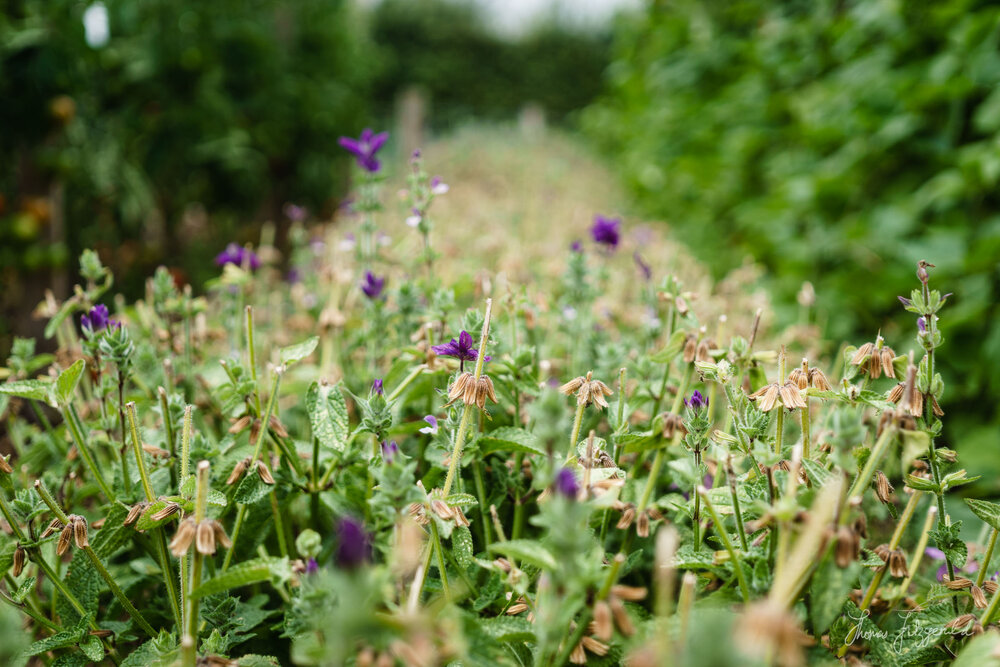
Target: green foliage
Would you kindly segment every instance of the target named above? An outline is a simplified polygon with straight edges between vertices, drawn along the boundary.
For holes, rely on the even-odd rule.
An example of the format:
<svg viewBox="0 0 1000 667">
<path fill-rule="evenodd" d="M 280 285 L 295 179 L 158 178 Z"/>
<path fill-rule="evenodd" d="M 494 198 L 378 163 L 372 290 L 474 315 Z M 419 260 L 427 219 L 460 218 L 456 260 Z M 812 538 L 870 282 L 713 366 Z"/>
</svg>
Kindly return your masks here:
<svg viewBox="0 0 1000 667">
<path fill-rule="evenodd" d="M 806 280 L 815 286 L 817 320 L 834 339 L 852 333 L 870 337 L 878 328 L 899 351 L 915 346 L 894 297 L 910 293 L 909 276 L 896 268 L 927 258 L 951 284 L 957 300 L 940 372 L 960 381 L 943 401 L 954 441 L 996 471 L 996 460 L 982 455 L 999 419 L 995 402 L 979 400 L 984 392 L 1000 390 L 1000 312 L 995 262 L 1000 246 L 997 143 L 1000 139 L 1000 59 L 995 46 L 996 5 L 965 0 L 925 3 L 856 1 L 803 3 L 786 1 L 652 2 L 639 14 L 619 22 L 607 96 L 585 114 L 587 131 L 616 158 L 620 172 L 649 212 L 665 219 L 683 241 L 721 276 L 750 256 L 767 267 L 766 283 L 779 297 L 781 322 L 810 321 L 809 310 L 793 311 L 793 297 Z"/>
</svg>

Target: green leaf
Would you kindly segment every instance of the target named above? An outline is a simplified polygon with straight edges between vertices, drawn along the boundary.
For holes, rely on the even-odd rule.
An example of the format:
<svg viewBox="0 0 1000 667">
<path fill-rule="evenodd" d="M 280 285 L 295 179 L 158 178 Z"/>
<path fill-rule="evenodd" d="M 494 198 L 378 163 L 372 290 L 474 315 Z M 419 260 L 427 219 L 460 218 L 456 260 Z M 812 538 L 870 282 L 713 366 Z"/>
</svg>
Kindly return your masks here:
<svg viewBox="0 0 1000 667">
<path fill-rule="evenodd" d="M 803 459 L 802 464 L 805 471 L 812 483 L 816 487 L 822 487 L 834 475 L 821 464 L 811 459 Z"/>
<path fill-rule="evenodd" d="M 80 620 L 76 626 L 71 629 L 63 631 L 33 643 L 24 651 L 23 655 L 27 657 L 39 655 L 56 649 L 69 647 L 78 644 L 87 632 L 87 624 L 89 621 L 89 617 Z"/>
<path fill-rule="evenodd" d="M 99 638 L 94 636 L 89 636 L 86 641 L 80 643 L 79 647 L 86 657 L 95 662 L 99 662 L 104 659 L 105 653 L 104 648 Z"/>
<path fill-rule="evenodd" d="M 491 637 L 499 641 L 510 642 L 534 642 L 535 638 L 531 623 L 525 618 L 514 616 L 500 616 L 480 621 L 480 627 Z"/>
<path fill-rule="evenodd" d="M 313 436 L 318 439 L 321 445 L 341 453 L 345 448 L 349 437 L 349 422 L 347 408 L 340 384 L 334 385 L 320 384 L 313 381 L 306 393 L 306 405 L 313 431 Z"/>
<path fill-rule="evenodd" d="M 821 636 L 828 630 L 835 619 L 840 615 L 844 602 L 856 583 L 861 567 L 859 563 L 853 561 L 846 569 L 839 568 L 832 557 L 827 557 L 813 576 L 810 588 L 810 613 L 814 635 Z"/>
<path fill-rule="evenodd" d="M 265 581 L 272 581 L 277 584 L 285 582 L 290 578 L 292 573 L 288 558 L 281 558 L 265 557 L 244 562 L 232 567 L 224 573 L 204 583 L 192 592 L 192 597 L 196 599 L 227 591 L 231 589 Z"/>
<path fill-rule="evenodd" d="M 280 664 L 276 658 L 272 656 L 266 656 L 255 654 L 247 654 L 237 659 L 237 664 L 241 667 L 279 667 Z"/>
<path fill-rule="evenodd" d="M 35 576 L 28 576 L 20 585 L 16 591 L 11 596 L 15 602 L 20 603 L 24 601 L 30 593 L 34 586 L 36 581 Z"/>
<path fill-rule="evenodd" d="M 931 480 L 925 478 L 917 477 L 911 474 L 907 474 L 906 479 L 906 485 L 915 490 L 937 493 L 939 490 L 939 486 Z"/>
<path fill-rule="evenodd" d="M 247 505 L 255 504 L 269 494 L 274 487 L 265 483 L 254 470 L 243 476 L 234 495 L 234 501 L 240 504 Z"/>
<path fill-rule="evenodd" d="M 520 539 L 490 545 L 490 550 L 516 560 L 522 564 L 527 563 L 546 570 L 555 570 L 558 566 L 556 558 L 542 545 L 532 540 Z"/>
<path fill-rule="evenodd" d="M 457 493 L 455 494 L 451 494 L 443 499 L 448 506 L 467 507 L 471 507 L 479 504 L 475 496 L 465 493 Z"/>
<path fill-rule="evenodd" d="M 135 523 L 135 529 L 139 531 L 147 531 L 175 520 L 179 516 L 176 513 L 166 518 L 158 520 L 154 520 L 150 517 L 162 510 L 171 502 L 163 497 L 152 502 Z"/>
<path fill-rule="evenodd" d="M 56 399 L 58 404 L 65 405 L 70 402 L 85 368 L 85 361 L 79 358 L 75 363 L 60 373 L 56 381 L 54 389 Z"/>
<path fill-rule="evenodd" d="M 538 443 L 536 436 L 532 433 L 521 428 L 509 427 L 501 427 L 481 436 L 477 440 L 480 451 L 484 456 L 497 451 L 505 451 L 544 455 L 545 451 Z"/>
<path fill-rule="evenodd" d="M 22 398 L 41 401 L 47 403 L 51 403 L 50 389 L 52 385 L 48 382 L 44 382 L 40 380 L 22 380 L 0 384 L 0 394 L 15 396 Z"/>
<path fill-rule="evenodd" d="M 456 560 L 461 567 L 466 568 L 473 562 L 473 542 L 471 533 L 468 527 L 460 526 L 453 531 L 451 538 L 452 542 L 452 552 Z"/>
<path fill-rule="evenodd" d="M 62 305 L 57 313 L 50 320 L 47 324 L 44 331 L 44 337 L 48 339 L 52 338 L 60 324 L 72 313 L 76 306 L 75 300 L 66 300 Z"/>
<path fill-rule="evenodd" d="M 934 540 L 938 548 L 943 551 L 950 562 L 957 569 L 965 565 L 967 558 L 967 546 L 960 536 L 962 521 L 957 521 L 950 525 L 940 525 L 929 532 L 930 538 Z"/>
<path fill-rule="evenodd" d="M 108 559 L 123 546 L 134 538 L 133 528 L 122 525 L 129 512 L 124 506 L 116 503 L 105 517 L 105 523 L 99 531 L 95 531 L 90 544 L 101 559 Z"/>
<path fill-rule="evenodd" d="M 663 348 L 649 356 L 649 359 L 656 363 L 667 363 L 673 360 L 683 348 L 687 333 L 683 330 L 679 329 L 674 331 L 670 338 Z"/>
<path fill-rule="evenodd" d="M 12 568 L 13 560 L 16 549 L 16 542 L 11 541 L 0 546 L 0 579 Z"/>
<path fill-rule="evenodd" d="M 306 358 L 314 351 L 318 344 L 319 340 L 319 336 L 314 336 L 304 341 L 297 344 L 281 348 L 279 352 L 281 363 L 286 366 L 292 365 Z"/>
<path fill-rule="evenodd" d="M 1000 635 L 993 633 L 985 633 L 969 641 L 963 649 L 958 654 L 951 667 L 1000 667 Z"/>
<path fill-rule="evenodd" d="M 965 501 L 975 515 L 995 530 L 1000 530 L 1000 505 L 992 502 L 968 498 Z"/>
</svg>

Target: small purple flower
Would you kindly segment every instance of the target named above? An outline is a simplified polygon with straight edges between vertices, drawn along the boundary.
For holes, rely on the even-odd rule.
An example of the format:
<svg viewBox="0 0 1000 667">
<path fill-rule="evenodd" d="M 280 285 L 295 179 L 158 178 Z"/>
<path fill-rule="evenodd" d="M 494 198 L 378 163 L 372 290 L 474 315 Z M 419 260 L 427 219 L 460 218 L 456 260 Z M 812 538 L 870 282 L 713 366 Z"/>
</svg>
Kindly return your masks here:
<svg viewBox="0 0 1000 667">
<path fill-rule="evenodd" d="M 601 215 L 596 215 L 590 231 L 592 237 L 595 242 L 604 246 L 610 250 L 616 249 L 620 241 L 620 230 L 621 220 L 617 218 L 608 218 Z"/>
<path fill-rule="evenodd" d="M 638 251 L 634 251 L 633 258 L 642 275 L 647 282 L 652 279 L 652 269 L 642 258 Z"/>
<path fill-rule="evenodd" d="M 911 299 L 901 296 L 897 296 L 897 298 L 904 306 L 908 307 L 912 305 L 912 303 Z"/>
<path fill-rule="evenodd" d="M 411 215 L 406 218 L 405 221 L 407 225 L 414 228 L 418 227 L 422 220 L 422 216 L 421 212 L 419 208 L 414 207 L 411 211 Z"/>
<path fill-rule="evenodd" d="M 384 388 L 382 379 L 375 379 L 372 384 L 371 391 L 371 395 L 384 395 Z"/>
<path fill-rule="evenodd" d="M 583 249 L 582 244 L 578 239 L 572 242 L 570 247 L 571 251 L 575 253 L 582 253 Z"/>
<path fill-rule="evenodd" d="M 569 499 L 575 500 L 579 491 L 579 484 L 573 471 L 570 468 L 564 467 L 559 470 L 556 476 L 554 483 L 555 490 L 560 494 Z"/>
<path fill-rule="evenodd" d="M 448 184 L 443 182 L 440 177 L 434 176 L 430 182 L 431 192 L 436 195 L 442 195 L 448 192 L 450 188 Z"/>
<path fill-rule="evenodd" d="M 390 466 L 394 461 L 399 452 L 398 444 L 394 441 L 382 441 L 381 446 L 383 461 Z"/>
<path fill-rule="evenodd" d="M 95 332 L 106 329 L 110 324 L 114 324 L 110 318 L 108 308 L 103 304 L 98 304 L 90 309 L 89 313 L 85 314 L 81 316 L 81 325 L 83 329 Z"/>
<path fill-rule="evenodd" d="M 229 243 L 225 250 L 217 255 L 215 259 L 216 265 L 221 267 L 227 264 L 234 264 L 242 267 L 246 262 L 251 270 L 257 270 L 260 266 L 260 262 L 258 257 L 255 252 L 250 251 L 236 243 Z"/>
<path fill-rule="evenodd" d="M 292 268 L 287 271 L 286 277 L 286 281 L 290 284 L 296 284 L 302 280 L 302 276 L 300 271 L 296 268 Z"/>
<path fill-rule="evenodd" d="M 708 405 L 708 399 L 697 390 L 695 390 L 691 396 L 691 397 L 684 400 L 685 405 L 692 410 L 697 411 L 707 407 Z"/>
<path fill-rule="evenodd" d="M 283 212 L 288 219 L 293 222 L 302 222 L 307 216 L 307 209 L 290 202 L 284 205 Z"/>
<path fill-rule="evenodd" d="M 419 148 L 415 149 L 414 149 L 411 155 L 411 159 L 416 160 L 420 159 L 422 155 L 421 151 Z"/>
<path fill-rule="evenodd" d="M 318 563 L 314 557 L 310 557 L 306 562 L 305 573 L 308 575 L 312 575 L 317 573 L 319 569 Z"/>
<path fill-rule="evenodd" d="M 365 279 L 361 286 L 362 291 L 369 299 L 374 300 L 378 299 L 381 295 L 383 291 L 385 283 L 385 278 L 381 278 L 377 277 L 368 270 L 365 275 Z"/>
<path fill-rule="evenodd" d="M 337 546 L 335 554 L 335 561 L 338 566 L 345 569 L 353 569 L 371 560 L 371 546 L 370 537 L 361 522 L 350 517 L 342 518 L 336 527 L 337 537 Z"/>
<path fill-rule="evenodd" d="M 942 563 L 938 569 L 936 575 L 937 581 L 943 581 L 947 572 L 947 561 L 945 553 L 936 547 L 929 546 L 925 548 L 925 555 L 935 561 L 941 561 Z M 970 559 L 961 571 L 971 574 L 977 572 L 979 568 L 979 564 L 977 561 Z"/>
<path fill-rule="evenodd" d="M 470 333 L 463 330 L 460 334 L 458 341 L 453 338 L 449 343 L 431 347 L 432 351 L 439 356 L 448 356 L 456 358 L 462 362 L 469 361 L 476 361 L 478 357 L 478 351 L 475 347 L 475 342 Z M 490 361 L 491 357 L 486 355 L 485 361 Z"/>
<path fill-rule="evenodd" d="M 926 321 L 924 317 L 919 317 L 917 321 L 917 325 L 920 333 L 923 334 L 927 333 Z"/>
<path fill-rule="evenodd" d="M 439 428 L 437 419 L 432 415 L 427 415 L 423 419 L 429 426 L 419 429 L 419 432 L 430 435 L 437 435 Z"/>
<path fill-rule="evenodd" d="M 338 143 L 352 154 L 356 156 L 358 165 L 370 173 L 375 173 L 379 171 L 381 166 L 375 155 L 388 139 L 388 132 L 375 133 L 369 128 L 365 128 L 358 139 L 343 136 L 339 138 Z"/>
</svg>

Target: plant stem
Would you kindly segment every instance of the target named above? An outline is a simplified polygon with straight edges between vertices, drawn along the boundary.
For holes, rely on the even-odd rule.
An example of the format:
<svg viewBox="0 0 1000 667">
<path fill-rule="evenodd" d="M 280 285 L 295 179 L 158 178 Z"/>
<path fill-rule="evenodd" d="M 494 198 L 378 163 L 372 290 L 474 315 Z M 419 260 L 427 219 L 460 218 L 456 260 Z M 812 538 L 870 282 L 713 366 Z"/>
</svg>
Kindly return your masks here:
<svg viewBox="0 0 1000 667">
<path fill-rule="evenodd" d="M 718 534 L 733 563 L 734 568 L 744 602 L 748 602 L 750 596 L 749 591 L 738 555 L 733 546 L 727 531 L 725 527 L 710 500 L 707 489 L 700 485 L 697 490 L 697 495 L 702 498 L 706 510 L 709 514 L 716 527 L 716 531 Z"/>
<path fill-rule="evenodd" d="M 985 579 L 987 568 L 992 558 L 998 537 L 1000 533 L 997 529 L 993 529 L 986 551 L 981 562 L 979 572 L 977 576 L 976 583 L 977 586 L 981 587 Z"/>
<path fill-rule="evenodd" d="M 256 410 L 257 415 L 259 418 L 261 408 L 259 392 L 258 379 L 256 367 L 256 360 L 254 336 L 253 305 L 247 305 L 245 309 L 246 315 L 246 336 L 248 351 L 248 357 L 254 393 Z"/>
<path fill-rule="evenodd" d="M 461 455 L 465 441 L 465 435 L 473 405 L 465 403 L 461 420 L 455 437 L 455 441 L 448 470 L 443 489 L 443 495 L 447 496 L 454 481 L 456 473 L 460 464 Z M 477 382 L 481 378 L 485 357 L 485 351 L 488 340 L 492 306 L 492 299 L 487 299 L 484 320 L 475 369 L 474 377 Z"/>
<path fill-rule="evenodd" d="M 448 581 L 440 537 L 435 521 L 430 521 L 433 549 L 437 557 L 437 566 L 438 568 L 445 600 L 450 600 L 451 596 L 450 587 Z"/>
<path fill-rule="evenodd" d="M 748 553 L 748 543 L 746 537 L 745 529 L 738 497 L 737 488 L 737 482 L 731 456 L 727 458 L 725 469 L 734 512 L 734 516 L 741 545 L 743 551 Z"/>
<path fill-rule="evenodd" d="M 555 667 L 565 665 L 572 651 L 581 640 L 589 625 L 593 614 L 592 607 L 587 607 L 576 623 L 575 629 L 563 646 L 555 660 L 547 663 Z M 600 601 L 606 599 L 612 587 L 617 580 L 620 569 L 625 561 L 625 557 L 619 553 L 610 564 L 608 573 L 602 586 L 595 596 L 595 601 Z"/>
<path fill-rule="evenodd" d="M 474 478 L 481 515 L 482 534 L 484 545 L 483 550 L 488 552 L 491 542 L 491 533 L 485 501 L 486 498 L 485 489 L 482 476 L 481 465 L 479 461 L 475 461 L 473 465 Z"/>
<path fill-rule="evenodd" d="M 161 526 L 154 529 L 156 534 L 154 541 L 157 553 L 157 557 L 165 583 L 171 607 L 177 626 L 181 626 L 182 618 L 177 591 L 174 585 L 163 528 Z M 135 402 L 129 402 L 126 406 L 127 415 L 135 456 L 147 502 L 152 503 L 156 498 L 143 457 L 143 452 L 137 424 Z"/>
<path fill-rule="evenodd" d="M 112 593 L 141 629 L 151 637 L 156 637 L 156 632 L 142 616 L 109 573 L 90 545 L 82 547 L 95 568 L 108 585 Z M 35 488 L 39 496 L 57 518 L 65 525 L 69 525 L 69 518 L 58 505 L 51 494 L 40 480 L 35 480 Z"/>
<path fill-rule="evenodd" d="M 390 394 L 386 397 L 386 401 L 390 402 L 396 399 L 422 372 L 427 367 L 423 364 L 420 364 L 411 371 Z"/>
<path fill-rule="evenodd" d="M 870 455 L 862 471 L 855 480 L 850 489 L 845 499 L 847 503 L 851 503 L 855 498 L 863 495 L 864 491 L 868 486 L 875 470 L 879 464 L 892 439 L 895 434 L 895 428 L 887 425 L 873 447 Z M 846 521 L 846 512 L 842 513 L 842 515 Z"/>
<path fill-rule="evenodd" d="M 116 497 L 101 473 L 83 435 L 80 427 L 79 418 L 74 407 L 70 404 L 62 409 L 64 420 L 71 433 L 79 453 L 105 496 L 109 501 L 114 502 Z"/>
<path fill-rule="evenodd" d="M 187 602 L 185 625 L 182 642 L 182 663 L 184 667 L 195 667 L 197 659 L 197 650 L 199 599 L 192 594 L 200 586 L 203 561 L 203 555 L 195 548 L 192 557 L 192 565 L 186 598 Z M 206 515 L 209 469 L 209 462 L 201 461 L 198 465 L 196 482 L 195 523 L 199 524 L 204 520 Z"/>
<path fill-rule="evenodd" d="M 910 498 L 906 507 L 896 526 L 888 547 L 890 551 L 897 549 L 905 529 L 908 525 L 915 511 L 917 504 L 923 495 L 921 491 L 914 491 Z M 869 607 L 888 568 L 888 563 L 876 572 L 871 581 L 859 610 L 865 611 Z"/>
<path fill-rule="evenodd" d="M 172 459 L 176 458 L 176 439 L 172 421 L 170 417 L 168 398 L 166 390 L 162 387 L 158 387 L 158 393 L 160 405 L 166 436 L 166 441 L 167 449 Z M 171 467 L 170 470 L 172 485 L 177 485 L 177 473 L 175 468 Z"/>
<path fill-rule="evenodd" d="M 567 460 L 573 457 L 575 453 L 580 431 L 586 403 L 578 401 L 570 436 L 570 441 L 567 456 Z"/>
</svg>

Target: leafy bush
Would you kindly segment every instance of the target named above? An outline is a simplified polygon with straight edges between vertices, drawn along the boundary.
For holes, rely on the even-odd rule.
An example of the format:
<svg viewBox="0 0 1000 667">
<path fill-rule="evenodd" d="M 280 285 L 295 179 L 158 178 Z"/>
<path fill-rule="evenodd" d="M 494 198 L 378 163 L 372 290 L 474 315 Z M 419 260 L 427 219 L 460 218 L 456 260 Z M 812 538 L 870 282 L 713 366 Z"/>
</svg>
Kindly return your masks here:
<svg viewBox="0 0 1000 667">
<path fill-rule="evenodd" d="M 652 231 L 640 243 L 651 263 L 624 250 L 633 241 L 620 220 L 598 215 L 587 242 L 554 253 L 527 243 L 528 275 L 523 283 L 482 272 L 490 257 L 475 250 L 486 228 L 464 229 L 436 213 L 449 188 L 414 158 L 404 196 L 411 236 L 384 245 L 378 134 L 343 142 L 361 166 L 351 237 L 321 241 L 303 228 L 293 230 L 292 282 L 282 279 L 272 247 L 230 247 L 207 295 L 179 289 L 166 269 L 156 270 L 141 300 L 110 299 L 111 274 L 92 251 L 81 255 L 81 283 L 71 299 L 46 306 L 47 334 L 59 343 L 55 355 L 36 355 L 34 340 L 19 340 L 3 372 L 0 399 L 15 454 L 0 459 L 0 568 L 3 604 L 28 618 L 31 644 L 8 615 L 0 616 L 0 655 L 17 665 L 34 656 L 58 666 L 113 661 L 125 665 L 448 665 L 773 664 L 831 661 L 847 652 L 877 664 L 998 664 L 996 632 L 974 637 L 995 622 L 1000 592 L 992 579 L 1000 506 L 980 500 L 959 509 L 950 491 L 974 480 L 938 442 L 944 382 L 938 372 L 952 305 L 924 263 L 902 308 L 918 319 L 911 338 L 919 354 L 897 354 L 880 338 L 845 348 L 832 362 L 790 359 L 813 343 L 769 350 L 776 333 L 742 316 L 746 293 L 729 294 L 730 319 L 717 319 L 723 291 L 658 274 L 669 258 Z M 540 280 L 543 261 L 560 266 L 561 278 Z M 468 233 L 458 254 L 444 249 Z"/>
<path fill-rule="evenodd" d="M 616 158 L 622 174 L 648 210 L 665 219 L 685 242 L 721 276 L 748 256 L 764 264 L 787 322 L 797 317 L 792 296 L 809 280 L 819 296 L 820 320 L 832 337 L 874 332 L 880 325 L 889 339 L 911 324 L 898 318 L 885 322 L 894 296 L 905 294 L 908 276 L 897 267 L 929 258 L 956 293 L 951 343 L 957 347 L 942 372 L 959 381 L 944 399 L 946 409 L 956 414 L 950 438 L 976 452 L 989 442 L 999 420 L 996 405 L 976 398 L 1000 388 L 994 369 L 1000 362 L 997 256 L 1000 251 L 997 185 L 1000 174 L 1000 55 L 996 48 L 995 28 L 1000 12 L 993 4 L 961 0 L 933 3 L 861 2 L 783 2 L 748 0 L 740 2 L 652 2 L 642 14 L 620 23 L 607 97 L 587 113 L 587 128 Z"/>
</svg>

